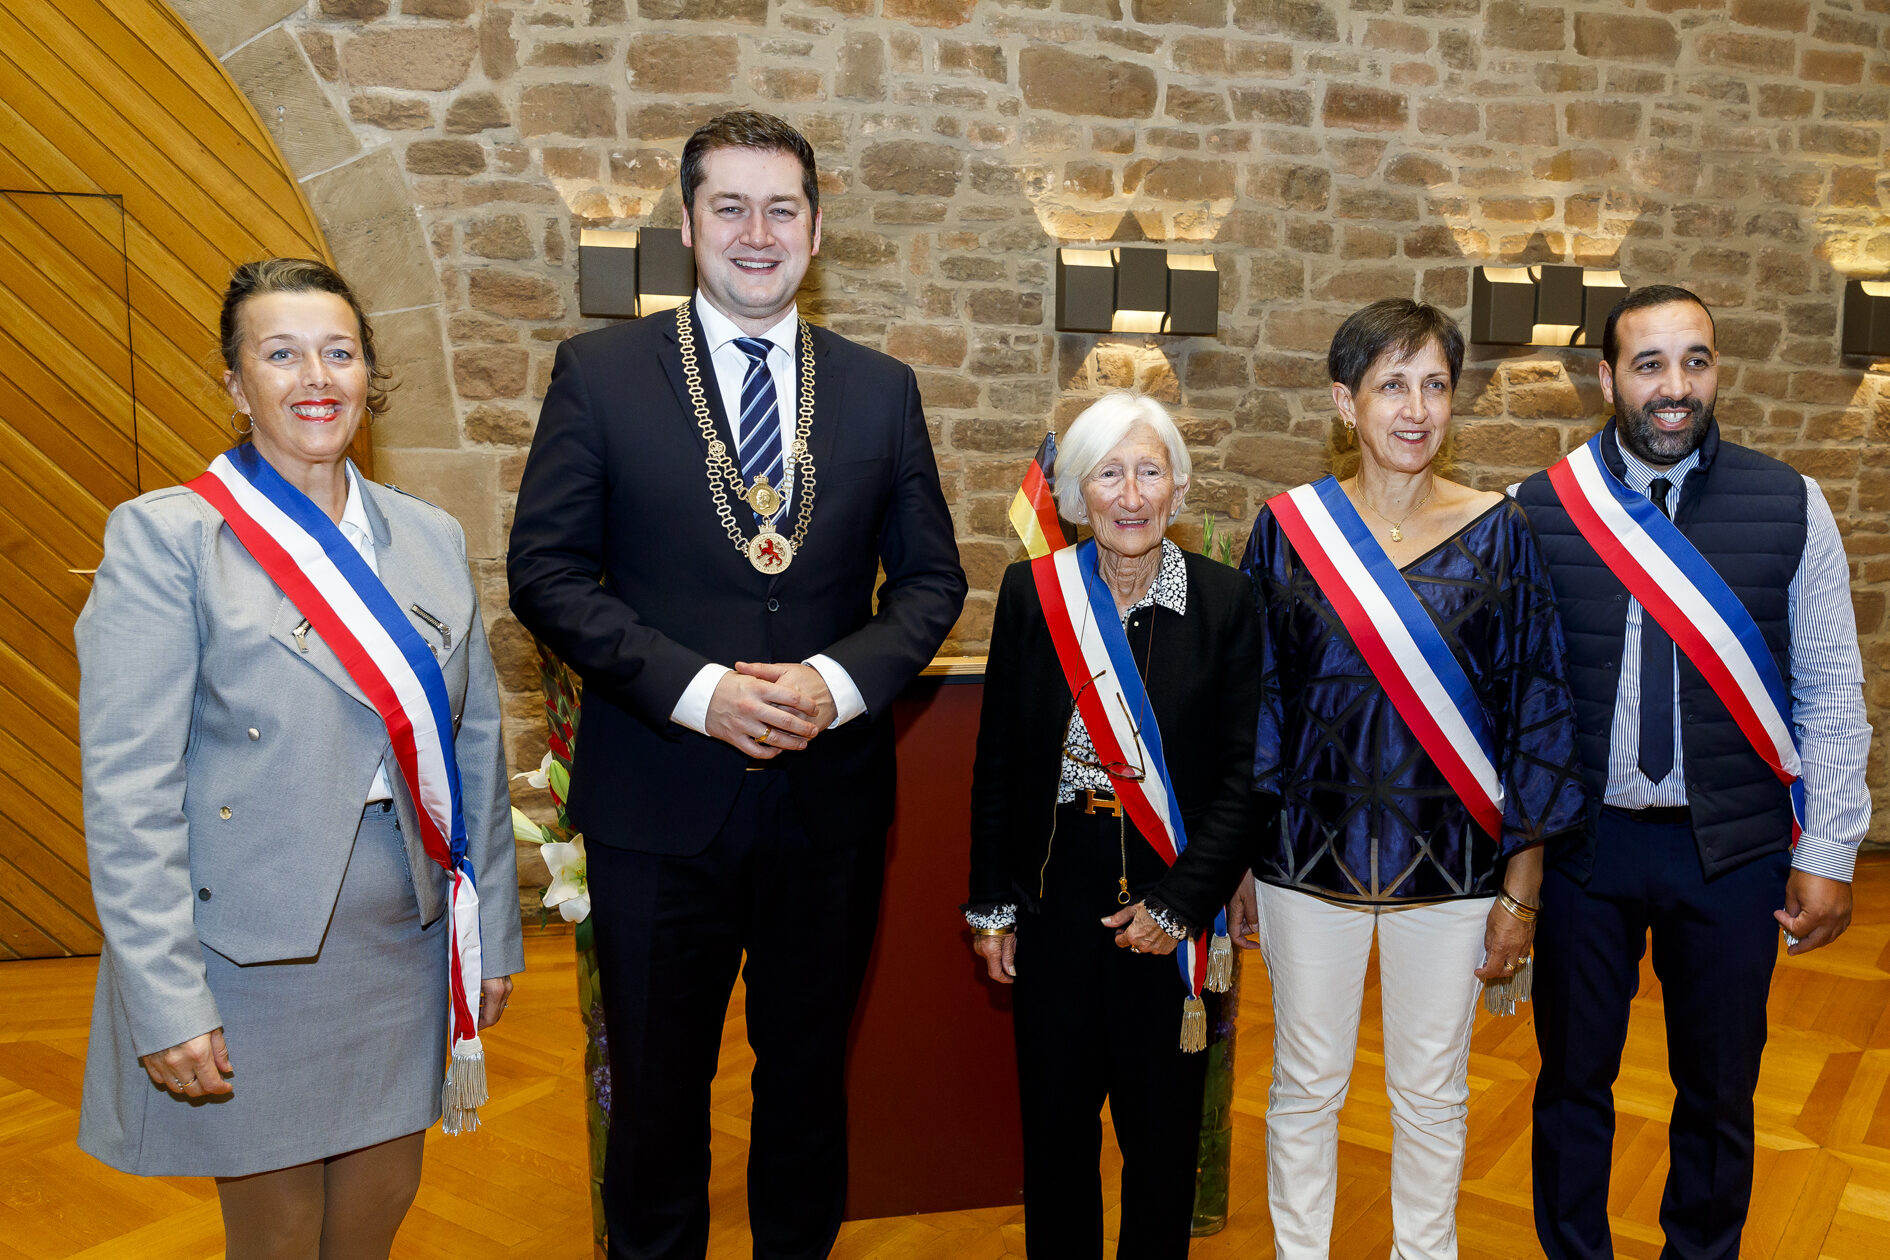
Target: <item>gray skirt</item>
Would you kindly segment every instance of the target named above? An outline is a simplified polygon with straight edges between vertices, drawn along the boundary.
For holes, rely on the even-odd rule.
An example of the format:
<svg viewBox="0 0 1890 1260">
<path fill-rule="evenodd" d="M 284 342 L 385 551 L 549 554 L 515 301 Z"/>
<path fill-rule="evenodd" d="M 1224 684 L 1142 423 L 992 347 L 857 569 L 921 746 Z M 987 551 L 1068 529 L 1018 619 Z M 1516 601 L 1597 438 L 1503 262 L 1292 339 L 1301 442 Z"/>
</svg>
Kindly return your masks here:
<svg viewBox="0 0 1890 1260">
<path fill-rule="evenodd" d="M 183 1099 L 153 1085 L 133 1051 L 127 1017 L 115 994 L 109 946 L 101 957 L 78 1145 L 107 1164 L 133 1174 L 168 1176 L 241 1176 L 318 1160 L 426 1129 L 438 1119 L 447 1048 L 447 915 L 423 929 L 405 848 L 392 810 L 373 804 L 363 815 L 329 925 L 316 958 L 244 966 L 204 948 L 208 984 L 217 1004 L 233 1069 L 230 1095 Z"/>
</svg>

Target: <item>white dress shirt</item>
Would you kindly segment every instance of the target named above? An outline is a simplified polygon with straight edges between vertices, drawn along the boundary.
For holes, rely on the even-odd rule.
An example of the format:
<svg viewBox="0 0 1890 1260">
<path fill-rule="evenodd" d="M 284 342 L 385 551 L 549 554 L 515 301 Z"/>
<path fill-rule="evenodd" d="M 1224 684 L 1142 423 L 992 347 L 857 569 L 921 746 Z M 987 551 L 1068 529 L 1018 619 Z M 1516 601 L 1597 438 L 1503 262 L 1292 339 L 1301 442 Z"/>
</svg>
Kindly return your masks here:
<svg viewBox="0 0 1890 1260">
<path fill-rule="evenodd" d="M 338 525 L 343 535 L 353 546 L 373 572 L 378 576 L 378 568 L 375 543 L 354 469 L 350 463 L 347 467 L 348 494 L 343 513 Z M 368 804 L 392 799 L 384 761 L 377 770 L 364 802 Z"/>
<path fill-rule="evenodd" d="M 706 299 L 699 288 L 690 307 L 696 317 L 699 338 L 708 345 L 710 362 L 723 403 L 724 416 L 740 417 L 742 388 L 751 359 L 734 341 L 746 334 Z M 766 360 L 777 394 L 784 465 L 799 421 L 796 373 L 798 308 L 792 305 L 780 320 L 761 335 L 772 344 Z M 709 704 L 719 681 L 733 670 L 726 665 L 711 663 L 703 667 L 685 689 L 672 712 L 671 721 L 705 735 Z M 803 661 L 818 672 L 826 684 L 837 709 L 830 730 L 866 712 L 864 699 L 845 668 L 823 653 Z M 792 521 L 792 467 L 786 468 L 779 489 L 785 503 L 778 521 Z M 739 465 L 739 452 L 732 453 Z"/>
</svg>

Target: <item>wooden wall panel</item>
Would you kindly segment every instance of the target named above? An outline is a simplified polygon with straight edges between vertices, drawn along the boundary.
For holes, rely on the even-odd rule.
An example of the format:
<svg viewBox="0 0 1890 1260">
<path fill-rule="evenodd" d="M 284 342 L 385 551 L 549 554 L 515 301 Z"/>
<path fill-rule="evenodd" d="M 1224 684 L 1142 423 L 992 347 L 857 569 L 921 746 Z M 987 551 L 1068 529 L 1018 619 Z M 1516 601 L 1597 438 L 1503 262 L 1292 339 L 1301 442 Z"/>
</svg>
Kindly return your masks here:
<svg viewBox="0 0 1890 1260">
<path fill-rule="evenodd" d="M 0 491 L 0 828 L 0 957 L 90 952 L 100 943 L 84 872 L 76 701 L 79 670 L 69 630 L 89 588 L 82 570 L 96 566 L 105 513 L 138 491 L 130 317 L 121 201 L 109 195 L 0 191 Z"/>
<path fill-rule="evenodd" d="M 0 959 L 97 952 L 99 936 L 86 878 L 76 725 L 77 664 L 70 629 L 86 598 L 109 510 L 136 494 L 192 477 L 231 440 L 228 402 L 217 383 L 216 326 L 221 293 L 236 263 L 272 255 L 330 256 L 296 179 L 246 100 L 190 28 L 159 0 L 0 0 Z"/>
</svg>

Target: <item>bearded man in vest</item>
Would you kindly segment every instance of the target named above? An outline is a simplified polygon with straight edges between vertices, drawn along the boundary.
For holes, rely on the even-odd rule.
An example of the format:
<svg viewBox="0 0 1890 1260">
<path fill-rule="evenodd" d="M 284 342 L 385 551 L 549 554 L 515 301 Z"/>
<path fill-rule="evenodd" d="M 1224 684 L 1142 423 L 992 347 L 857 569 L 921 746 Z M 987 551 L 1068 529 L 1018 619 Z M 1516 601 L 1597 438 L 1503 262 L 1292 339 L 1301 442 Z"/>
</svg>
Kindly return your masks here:
<svg viewBox="0 0 1890 1260">
<path fill-rule="evenodd" d="M 1543 1062 L 1534 1101 L 1534 1194 L 1538 1235 L 1549 1260 L 1612 1257 L 1607 1203 L 1614 1116 L 1613 1093 L 1646 943 L 1662 986 L 1670 1071 L 1678 1093 L 1670 1121 L 1671 1166 L 1662 1201 L 1663 1258 L 1736 1260 L 1750 1198 L 1754 1147 L 1753 1101 L 1766 1034 L 1766 1005 L 1780 929 L 1793 956 L 1827 945 L 1850 924 L 1854 857 L 1870 820 L 1864 773 L 1869 740 L 1847 564 L 1834 518 L 1817 484 L 1778 460 L 1723 439 L 1713 413 L 1720 366 L 1711 314 L 1695 294 L 1671 285 L 1632 290 L 1608 317 L 1598 378 L 1615 415 L 1595 439 L 1517 491 L 1542 544 L 1566 631 L 1582 768 L 1592 798 L 1582 839 L 1549 856 L 1536 943 L 1536 1028 Z"/>
</svg>

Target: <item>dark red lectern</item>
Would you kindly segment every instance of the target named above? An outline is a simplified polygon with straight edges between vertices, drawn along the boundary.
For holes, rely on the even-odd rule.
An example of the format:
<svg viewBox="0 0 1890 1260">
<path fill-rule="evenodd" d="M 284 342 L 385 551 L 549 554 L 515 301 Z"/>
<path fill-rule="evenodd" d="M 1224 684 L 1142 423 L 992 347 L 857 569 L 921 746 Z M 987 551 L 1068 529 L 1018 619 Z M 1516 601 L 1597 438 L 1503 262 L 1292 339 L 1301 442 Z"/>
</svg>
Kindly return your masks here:
<svg viewBox="0 0 1890 1260">
<path fill-rule="evenodd" d="M 846 1218 L 861 1219 L 1021 1203 L 1022 1163 L 1009 992 L 983 978 L 984 966 L 969 949 L 970 933 L 958 909 L 967 894 L 971 771 L 983 688 L 981 658 L 937 661 L 896 703 L 898 794 L 875 949 L 852 1034 L 849 1058 L 849 1177 Z"/>
</svg>

